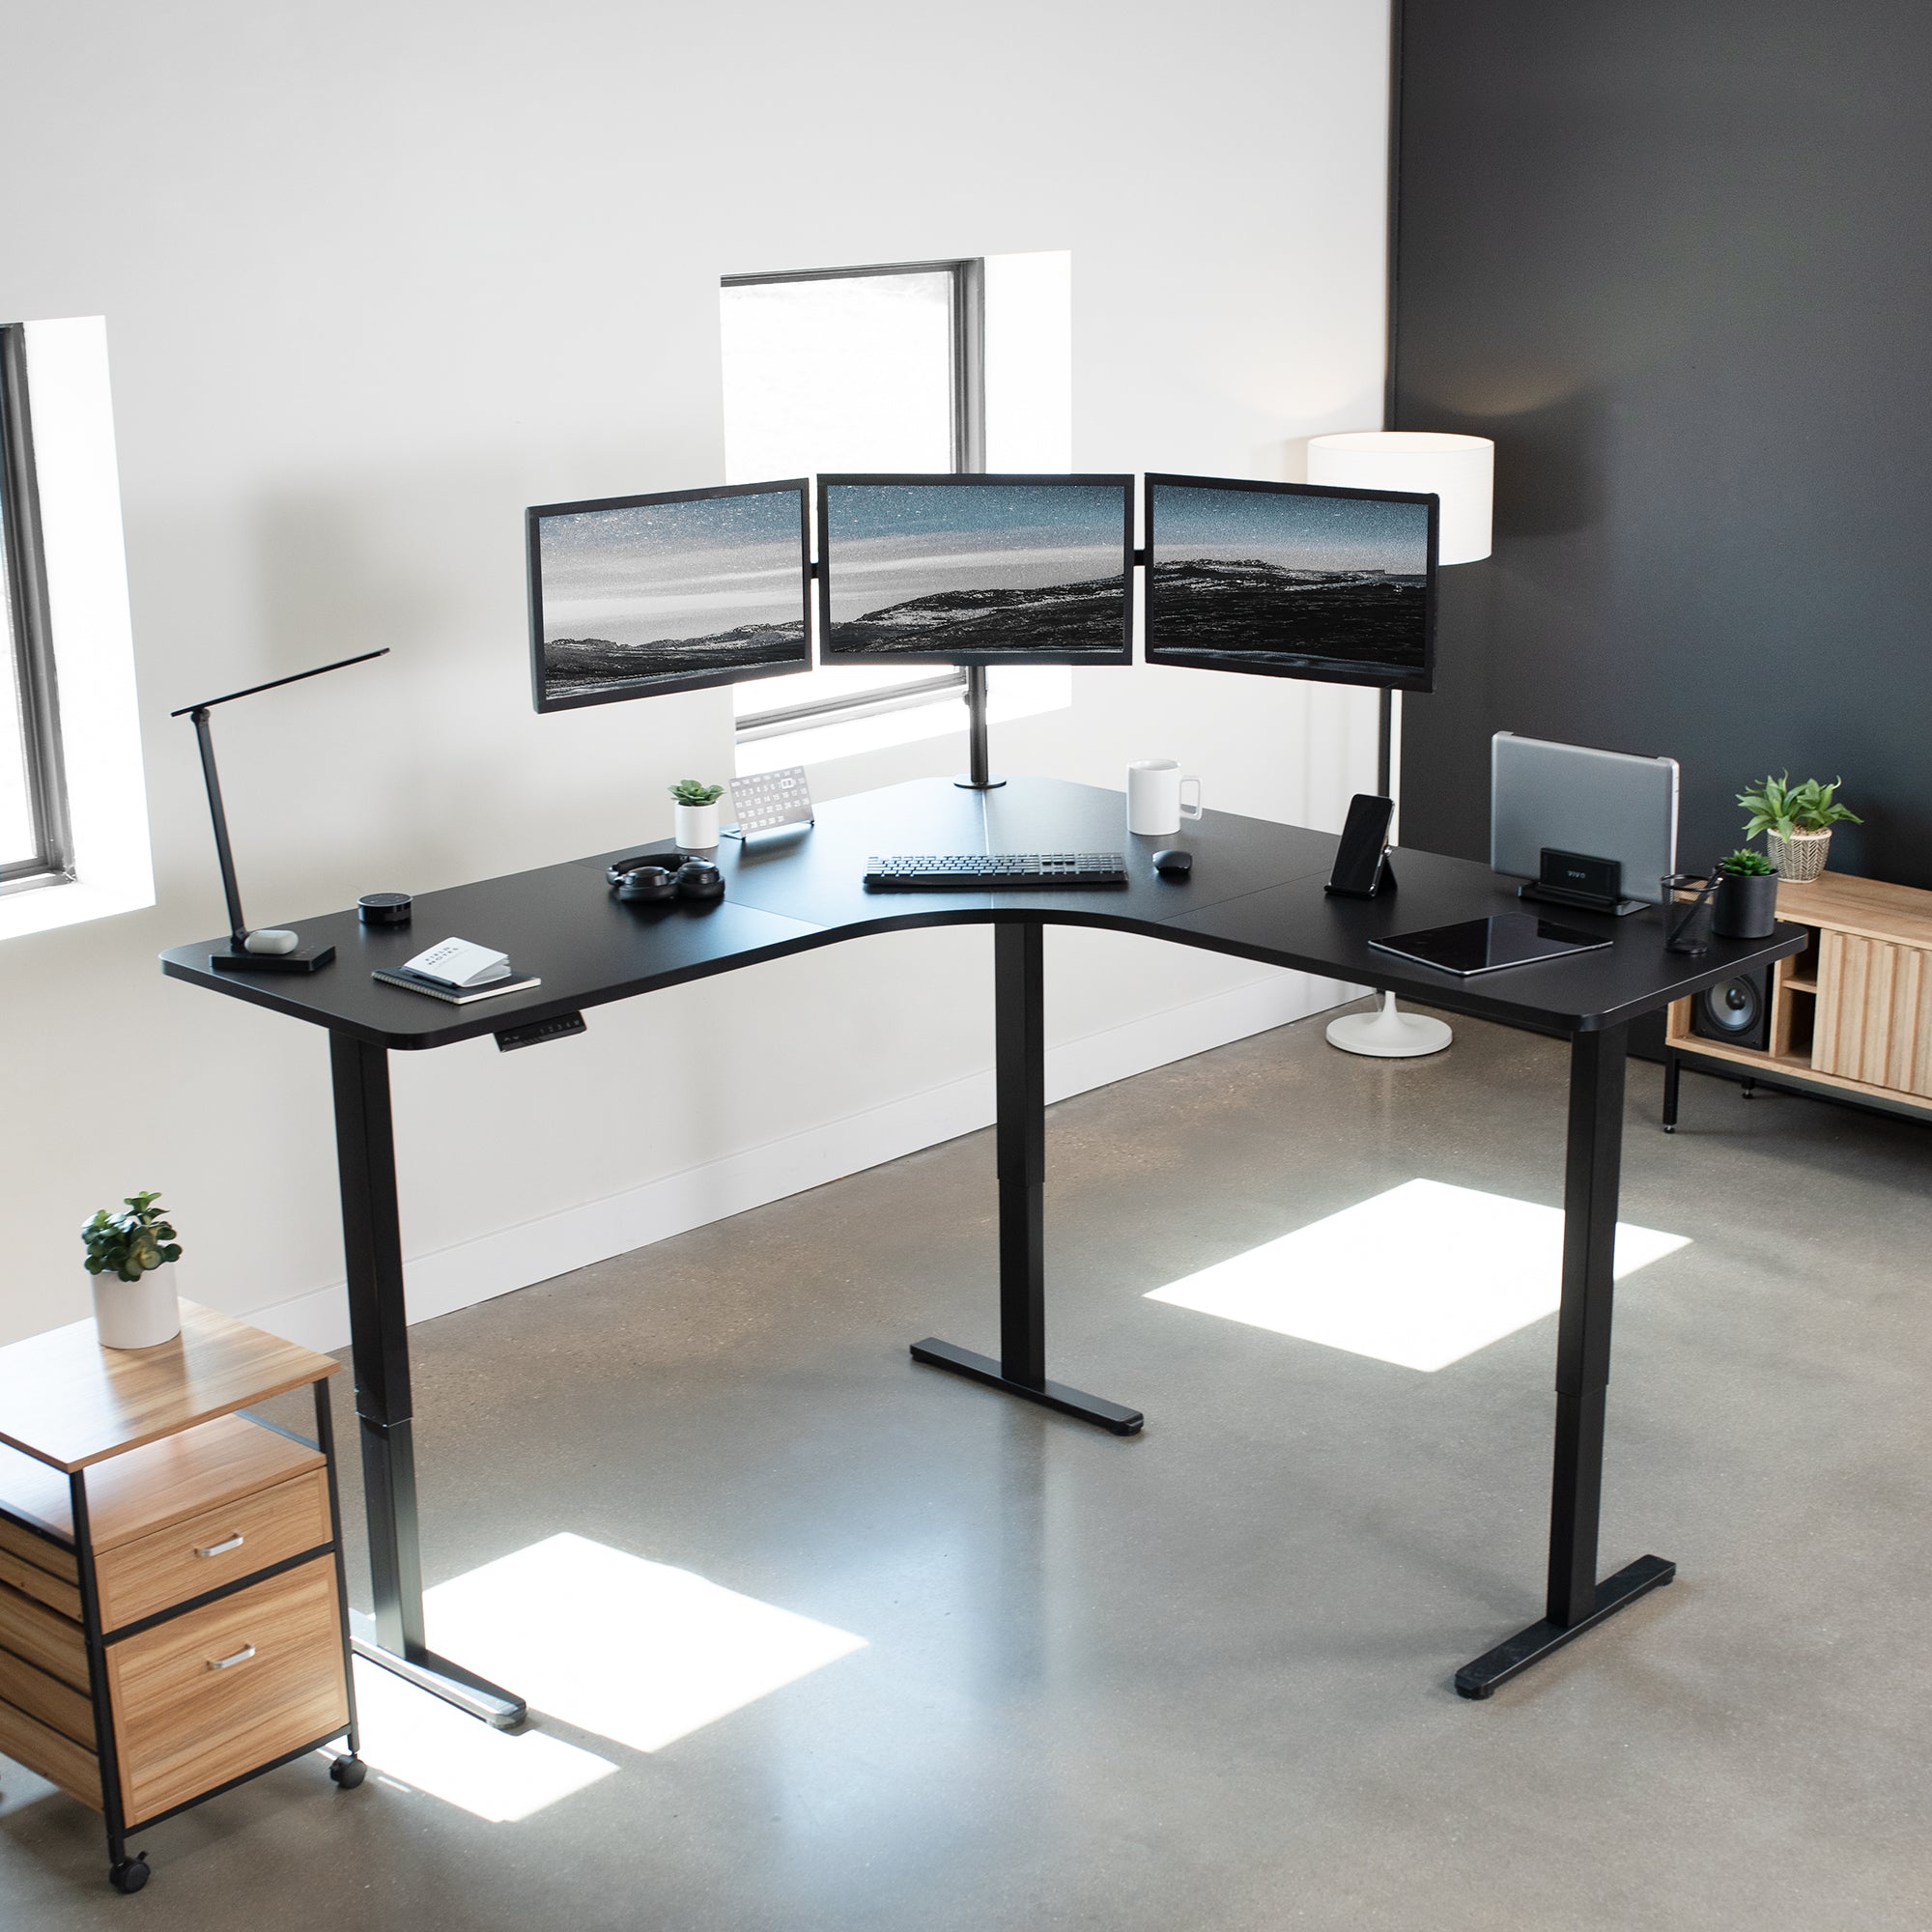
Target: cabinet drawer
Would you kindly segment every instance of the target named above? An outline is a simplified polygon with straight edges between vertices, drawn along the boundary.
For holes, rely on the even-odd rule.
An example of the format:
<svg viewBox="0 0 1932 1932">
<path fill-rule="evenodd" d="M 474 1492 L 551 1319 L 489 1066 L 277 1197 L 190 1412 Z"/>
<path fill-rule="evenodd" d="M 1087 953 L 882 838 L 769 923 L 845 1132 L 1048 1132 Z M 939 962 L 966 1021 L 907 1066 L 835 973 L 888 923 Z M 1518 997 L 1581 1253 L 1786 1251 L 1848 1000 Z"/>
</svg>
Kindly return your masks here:
<svg viewBox="0 0 1932 1932">
<path fill-rule="evenodd" d="M 124 1804 L 130 1826 L 192 1799 L 346 1725 L 347 1703 L 333 1558 L 327 1555 L 106 1648 Z"/>
<path fill-rule="evenodd" d="M 331 1541 L 326 1472 L 315 1470 L 98 1553 L 98 1577 L 103 1629 L 110 1632 Z"/>
<path fill-rule="evenodd" d="M 90 1676 L 84 1636 L 80 1625 L 0 1582 L 0 1646 L 85 1692 L 89 1686 Z"/>
<path fill-rule="evenodd" d="M 0 1750 L 56 1784 L 96 1810 L 103 1808 L 98 1759 L 93 1751 L 6 1701 L 0 1699 Z"/>
</svg>

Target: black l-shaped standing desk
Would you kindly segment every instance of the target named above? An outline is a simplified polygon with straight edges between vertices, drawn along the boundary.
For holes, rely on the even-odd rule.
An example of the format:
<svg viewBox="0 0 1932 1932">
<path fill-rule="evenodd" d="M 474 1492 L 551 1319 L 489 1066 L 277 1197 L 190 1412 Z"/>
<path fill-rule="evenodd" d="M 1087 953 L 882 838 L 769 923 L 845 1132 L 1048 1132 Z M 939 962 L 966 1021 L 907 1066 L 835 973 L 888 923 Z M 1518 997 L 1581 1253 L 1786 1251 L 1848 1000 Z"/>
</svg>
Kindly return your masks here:
<svg viewBox="0 0 1932 1932">
<path fill-rule="evenodd" d="M 1404 994 L 1458 1012 L 1569 1039 L 1570 1077 L 1547 1615 L 1456 1673 L 1456 1690 L 1476 1698 L 1675 1575 L 1673 1563 L 1646 1554 L 1600 1582 L 1597 1562 L 1628 1022 L 1673 1000 L 1803 948 L 1803 933 L 1787 925 L 1766 942 L 1716 942 L 1698 958 L 1667 953 L 1656 911 L 1622 920 L 1565 911 L 1561 921 L 1612 938 L 1610 949 L 1464 980 L 1369 949 L 1370 939 L 1520 907 L 1512 888 L 1483 866 L 1405 848 L 1396 856 L 1397 889 L 1370 901 L 1325 895 L 1337 842 L 1331 835 L 1214 811 L 1175 840 L 1130 837 L 1122 793 L 1046 779 L 1015 779 L 988 793 L 925 780 L 823 805 L 813 831 L 720 850 L 729 895 L 716 904 L 621 905 L 604 879 L 611 853 L 422 895 L 406 928 L 365 928 L 351 911 L 300 922 L 305 941 L 334 943 L 335 962 L 309 977 L 229 976 L 209 966 L 215 940 L 164 952 L 164 973 L 324 1028 L 329 1034 L 348 1289 L 375 1608 L 364 1654 L 497 1725 L 522 1719 L 523 1700 L 429 1650 L 424 1632 L 406 1304 L 387 1055 L 455 1043 L 845 940 L 914 926 L 988 923 L 994 926 L 1000 1345 L 997 1358 L 931 1338 L 912 1346 L 914 1358 L 1126 1435 L 1142 1428 L 1140 1412 L 1047 1378 L 1044 1338 L 1043 1199 L 1044 1135 L 1043 926 L 1056 923 L 1140 934 Z M 976 850 L 1127 852 L 1129 885 L 1115 890 L 867 894 L 861 878 L 868 855 Z M 543 984 L 529 992 L 455 1008 L 370 979 L 451 933 L 500 948 Z M 1152 873 L 1151 851 L 1174 842 L 1193 849 L 1194 872 L 1179 882 Z"/>
</svg>

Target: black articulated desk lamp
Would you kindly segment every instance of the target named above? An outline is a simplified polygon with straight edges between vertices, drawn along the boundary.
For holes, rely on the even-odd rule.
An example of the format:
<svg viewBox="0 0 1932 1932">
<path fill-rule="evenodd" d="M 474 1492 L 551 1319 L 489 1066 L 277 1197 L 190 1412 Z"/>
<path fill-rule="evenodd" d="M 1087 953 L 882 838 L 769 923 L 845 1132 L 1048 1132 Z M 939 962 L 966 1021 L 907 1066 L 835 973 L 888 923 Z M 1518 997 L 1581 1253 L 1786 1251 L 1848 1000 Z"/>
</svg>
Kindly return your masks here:
<svg viewBox="0 0 1932 1932">
<path fill-rule="evenodd" d="M 298 933 L 283 928 L 248 929 L 243 918 L 211 732 L 210 714 L 213 707 L 387 654 L 386 646 L 177 709 L 170 716 L 190 718 L 195 727 L 231 931 L 228 949 L 211 953 L 210 967 L 224 972 L 307 974 L 332 961 L 335 950 L 332 945 L 302 947 Z"/>
</svg>

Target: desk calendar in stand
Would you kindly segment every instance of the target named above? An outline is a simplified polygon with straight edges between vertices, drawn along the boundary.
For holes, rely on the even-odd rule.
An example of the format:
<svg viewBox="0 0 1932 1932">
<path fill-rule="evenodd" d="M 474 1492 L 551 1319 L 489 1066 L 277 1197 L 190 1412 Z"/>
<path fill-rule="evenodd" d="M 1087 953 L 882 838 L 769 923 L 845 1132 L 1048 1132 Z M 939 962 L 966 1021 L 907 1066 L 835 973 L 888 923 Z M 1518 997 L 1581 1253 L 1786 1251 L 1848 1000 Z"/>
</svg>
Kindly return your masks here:
<svg viewBox="0 0 1932 1932">
<path fill-rule="evenodd" d="M 725 835 L 743 838 L 763 833 L 809 829 L 815 821 L 805 767 L 801 766 L 737 778 L 730 784 L 737 824 L 724 828 Z"/>
</svg>

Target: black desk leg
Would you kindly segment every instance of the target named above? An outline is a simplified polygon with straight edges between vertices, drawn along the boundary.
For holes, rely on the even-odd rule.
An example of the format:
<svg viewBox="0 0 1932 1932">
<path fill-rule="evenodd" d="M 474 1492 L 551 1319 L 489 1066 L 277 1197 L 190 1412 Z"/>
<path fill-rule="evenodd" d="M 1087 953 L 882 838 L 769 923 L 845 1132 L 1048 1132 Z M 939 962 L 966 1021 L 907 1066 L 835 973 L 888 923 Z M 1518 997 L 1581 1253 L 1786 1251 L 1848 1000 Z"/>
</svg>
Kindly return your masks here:
<svg viewBox="0 0 1932 1932">
<path fill-rule="evenodd" d="M 995 924 L 996 1088 L 1001 1339 L 1000 1360 L 930 1337 L 911 1347 L 913 1360 L 947 1370 L 1126 1436 L 1143 1429 L 1143 1413 L 1046 1379 L 1045 1370 L 1043 1221 L 1045 1114 L 1044 1084 L 1043 926 L 1037 920 Z"/>
<path fill-rule="evenodd" d="M 431 1652 L 425 1643 L 412 1423 L 411 1374 L 387 1056 L 385 1050 L 332 1032 L 330 1046 L 348 1295 L 375 1613 L 373 1621 L 352 1613 L 356 1653 L 499 1728 L 515 1725 L 527 1715 L 524 1700 Z"/>
<path fill-rule="evenodd" d="M 1662 1130 L 1666 1133 L 1675 1133 L 1678 1122 L 1681 1076 L 1681 1057 L 1673 1049 L 1665 1048 L 1663 1064 Z"/>
<path fill-rule="evenodd" d="M 1613 1312 L 1613 1264 L 1620 1179 L 1627 1027 L 1577 1035 L 1572 1043 L 1552 1496 L 1546 1617 L 1457 1672 L 1454 1688 L 1466 1698 L 1486 1698 L 1501 1684 L 1675 1575 L 1675 1564 L 1647 1554 L 1600 1583 L 1597 1569 L 1605 1408 Z"/>
</svg>

